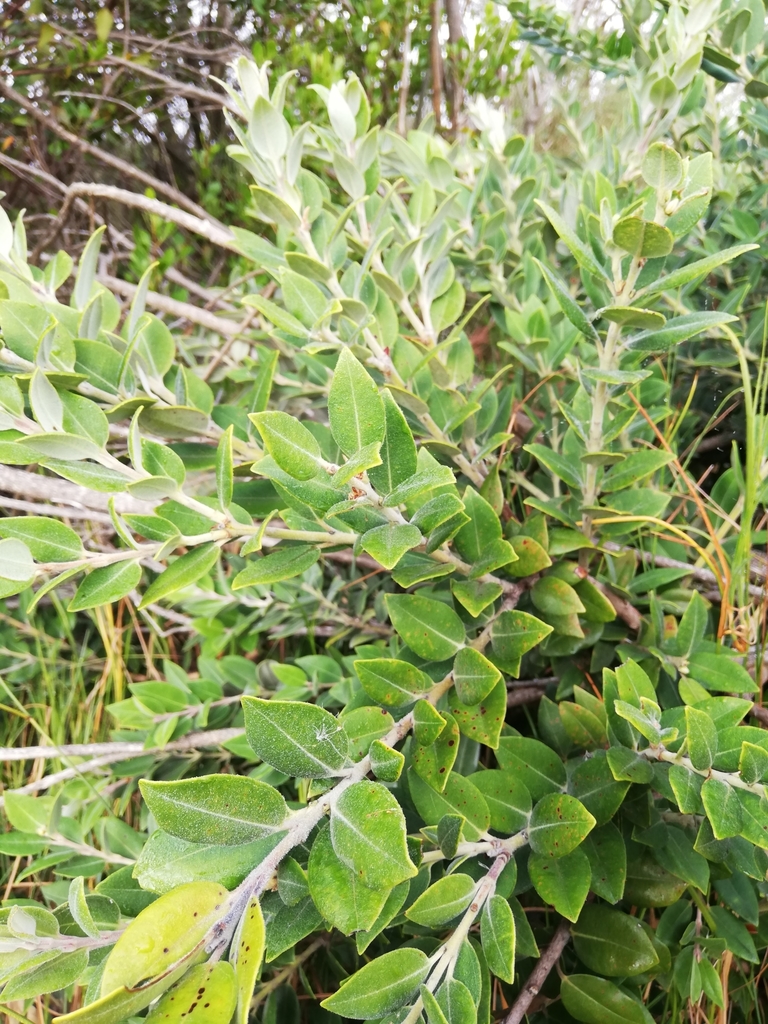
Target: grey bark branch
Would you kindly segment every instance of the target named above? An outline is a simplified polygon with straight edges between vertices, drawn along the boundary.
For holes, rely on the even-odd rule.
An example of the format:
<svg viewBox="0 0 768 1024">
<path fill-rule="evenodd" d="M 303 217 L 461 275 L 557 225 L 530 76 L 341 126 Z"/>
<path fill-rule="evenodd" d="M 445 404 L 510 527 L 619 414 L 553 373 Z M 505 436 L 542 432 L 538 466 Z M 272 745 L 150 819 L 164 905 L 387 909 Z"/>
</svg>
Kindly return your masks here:
<svg viewBox="0 0 768 1024">
<path fill-rule="evenodd" d="M 49 504 L 56 503 L 72 506 L 77 509 L 88 509 L 106 512 L 110 495 L 98 492 L 62 479 L 26 471 L 0 464 L 0 491 L 13 495 L 19 495 L 26 499 L 38 499 Z M 115 494 L 115 509 L 122 513 L 129 512 L 146 513 L 154 510 L 153 504 L 124 494 Z M 6 499 L 0 493 L 0 509 L 6 504 Z"/>
<path fill-rule="evenodd" d="M 563 951 L 570 937 L 570 927 L 568 922 L 563 919 L 557 929 L 549 945 L 544 951 L 536 966 L 532 972 L 507 1016 L 503 1020 L 500 1024 L 520 1024 Z"/>
<path fill-rule="evenodd" d="M 87 757 L 114 756 L 116 760 L 144 754 L 174 753 L 215 747 L 243 735 L 244 729 L 235 727 L 208 731 L 190 733 L 161 747 L 146 748 L 142 742 L 110 742 L 86 744 L 68 744 L 57 746 L 36 746 L 0 748 L 0 761 L 22 761 L 40 759 L 60 759 L 68 757 Z"/>
<path fill-rule="evenodd" d="M 242 324 L 231 319 L 220 317 L 211 312 L 153 291 L 148 291 L 146 297 L 146 304 L 151 308 L 178 318 L 182 318 L 221 335 L 234 339 L 241 334 L 243 328 Z M 136 294 L 137 286 L 109 275 L 100 275 L 99 280 L 109 289 L 125 296 L 130 299 Z"/>
<path fill-rule="evenodd" d="M 74 182 L 67 188 L 66 197 L 90 196 L 118 202 L 158 216 L 165 220 L 173 222 L 184 228 L 205 238 L 215 244 L 228 249 L 235 250 L 235 238 L 227 228 L 198 208 L 199 212 L 194 214 L 135 192 L 115 186 L 86 182 Z"/>
</svg>

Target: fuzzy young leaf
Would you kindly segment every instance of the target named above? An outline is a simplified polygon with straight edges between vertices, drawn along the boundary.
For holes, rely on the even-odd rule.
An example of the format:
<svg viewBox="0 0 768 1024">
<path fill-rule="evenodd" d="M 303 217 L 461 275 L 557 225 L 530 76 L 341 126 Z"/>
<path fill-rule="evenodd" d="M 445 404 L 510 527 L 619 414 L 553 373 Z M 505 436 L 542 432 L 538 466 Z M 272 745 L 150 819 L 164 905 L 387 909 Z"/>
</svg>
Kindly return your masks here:
<svg viewBox="0 0 768 1024">
<path fill-rule="evenodd" d="M 311 545 L 301 544 L 280 549 L 248 563 L 232 582 L 232 589 L 237 590 L 249 586 L 259 585 L 266 586 L 299 576 L 317 562 L 320 556 L 319 549 Z"/>
<path fill-rule="evenodd" d="M 494 895 L 486 902 L 481 919 L 481 933 L 482 949 L 492 973 L 510 984 L 514 982 L 515 944 L 515 921 L 508 902 L 499 895 Z"/>
<path fill-rule="evenodd" d="M 571 853 L 583 840 L 595 826 L 595 819 L 579 800 L 567 795 L 554 793 L 544 796 L 534 807 L 528 828 L 529 841 L 532 849 L 535 853 L 557 858 Z"/>
<path fill-rule="evenodd" d="M 331 430 L 338 445 L 347 456 L 351 456 L 366 445 L 383 441 L 385 433 L 385 415 L 383 401 L 373 380 L 347 348 L 341 350 L 335 370 L 328 397 L 328 412 Z"/>
<path fill-rule="evenodd" d="M 288 813 L 284 798 L 273 787 L 255 779 L 226 775 L 207 775 L 196 778 L 167 782 L 143 780 L 140 784 L 142 795 L 159 826 L 167 832 L 189 842 L 229 845 L 235 845 L 252 842 L 278 831 Z"/>
<path fill-rule="evenodd" d="M 402 948 L 385 954 L 367 964 L 343 984 L 339 991 L 324 1000 L 321 1005 L 331 1012 L 358 1020 L 372 1020 L 391 1012 L 406 1004 L 425 979 L 429 969 L 429 961 L 425 953 L 416 948 Z"/>
<path fill-rule="evenodd" d="M 230 950 L 229 958 L 234 968 L 237 987 L 237 1003 L 234 1024 L 248 1024 L 251 1000 L 264 955 L 266 942 L 266 928 L 259 898 L 252 898 L 245 909 L 235 932 Z"/>
<path fill-rule="evenodd" d="M 334 850 L 341 861 L 356 873 L 364 885 L 372 888 L 389 890 L 405 879 L 414 876 L 417 872 L 408 855 L 405 822 L 402 810 L 393 795 L 380 783 L 361 781 L 346 789 L 332 807 L 330 832 Z"/>
<path fill-rule="evenodd" d="M 280 411 L 270 411 L 250 414 L 250 418 L 257 427 L 270 454 L 281 469 L 298 480 L 307 480 L 317 475 L 321 467 L 321 451 L 319 443 L 314 436 L 305 426 L 292 416 Z"/>
<path fill-rule="evenodd" d="M 454 610 L 441 602 L 415 595 L 387 595 L 387 606 L 394 628 L 406 644 L 419 656 L 429 661 L 442 661 L 452 657 L 465 645 L 466 633 L 463 624 Z"/>
<path fill-rule="evenodd" d="M 320 707 L 304 703 L 243 697 L 247 740 L 258 757 L 289 776 L 303 778 L 328 778 L 340 773 L 347 760 L 348 742 L 342 727 L 335 717 Z"/>
<path fill-rule="evenodd" d="M 406 911 L 406 918 L 425 927 L 434 928 L 440 927 L 463 913 L 470 904 L 476 885 L 470 876 L 458 872 L 442 878 L 429 887 Z"/>
</svg>

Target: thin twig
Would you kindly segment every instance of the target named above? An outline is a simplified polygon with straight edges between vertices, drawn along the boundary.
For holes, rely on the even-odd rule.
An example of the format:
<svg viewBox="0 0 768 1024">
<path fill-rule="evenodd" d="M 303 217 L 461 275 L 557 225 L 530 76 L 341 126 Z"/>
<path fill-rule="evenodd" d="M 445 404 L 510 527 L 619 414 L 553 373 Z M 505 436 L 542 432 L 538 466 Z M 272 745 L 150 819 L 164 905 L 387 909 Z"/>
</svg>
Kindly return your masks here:
<svg viewBox="0 0 768 1024">
<path fill-rule="evenodd" d="M 520 1024 L 563 951 L 570 938 L 570 924 L 564 919 L 562 919 L 549 945 L 543 953 L 536 966 L 532 972 L 507 1016 L 503 1020 L 500 1024 Z"/>
<path fill-rule="evenodd" d="M 148 291 L 146 295 L 147 306 L 175 317 L 184 319 L 224 336 L 233 339 L 240 335 L 244 325 L 231 319 L 218 316 L 201 308 L 153 291 Z M 136 294 L 137 286 L 109 275 L 101 275 L 99 279 L 107 288 L 131 298 Z"/>
<path fill-rule="evenodd" d="M 33 760 L 38 758 L 57 759 L 68 757 L 91 757 L 112 754 L 128 757 L 145 754 L 172 753 L 219 746 L 243 735 L 244 729 L 235 727 L 190 733 L 161 747 L 148 748 L 140 741 L 109 742 L 85 744 L 67 744 L 56 746 L 31 746 L 19 748 L 10 747 L 0 748 L 0 762 Z"/>
<path fill-rule="evenodd" d="M 65 202 L 71 202 L 72 197 L 87 196 L 115 201 L 127 206 L 133 207 L 175 223 L 184 228 L 203 237 L 217 245 L 236 251 L 234 235 L 223 225 L 206 215 L 194 215 L 163 202 L 129 190 L 114 186 L 85 182 L 75 182 L 68 187 Z"/>
</svg>

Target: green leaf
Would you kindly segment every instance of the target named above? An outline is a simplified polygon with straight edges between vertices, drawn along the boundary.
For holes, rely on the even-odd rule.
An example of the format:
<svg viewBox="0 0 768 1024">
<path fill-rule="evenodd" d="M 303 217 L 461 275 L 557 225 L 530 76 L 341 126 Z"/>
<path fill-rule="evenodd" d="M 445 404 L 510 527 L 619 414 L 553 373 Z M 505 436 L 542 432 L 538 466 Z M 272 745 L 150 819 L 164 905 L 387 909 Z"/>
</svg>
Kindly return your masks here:
<svg viewBox="0 0 768 1024">
<path fill-rule="evenodd" d="M 700 311 L 669 319 L 663 327 L 642 332 L 636 335 L 627 342 L 627 349 L 636 352 L 657 352 L 664 351 L 703 332 L 731 323 L 737 318 L 727 313 Z"/>
<path fill-rule="evenodd" d="M 643 669 L 634 661 L 630 659 L 616 669 L 616 680 L 618 687 L 618 694 L 621 700 L 639 708 L 642 700 L 655 701 L 656 697 L 656 692 L 650 679 Z"/>
<path fill-rule="evenodd" d="M 142 570 L 138 560 L 126 560 L 96 569 L 89 573 L 80 584 L 68 607 L 71 612 L 80 611 L 112 603 L 123 598 L 136 588 L 141 578 Z"/>
<path fill-rule="evenodd" d="M 309 338 L 309 332 L 302 322 L 288 312 L 281 306 L 257 294 L 252 293 L 243 297 L 242 301 L 244 305 L 255 307 L 259 312 L 281 330 L 285 330 L 291 335 L 297 338 Z"/>
<path fill-rule="evenodd" d="M 537 800 L 547 794 L 559 792 L 565 786 L 566 778 L 565 767 L 557 753 L 540 741 L 527 737 L 518 736 L 514 737 L 503 737 L 500 741 L 496 756 L 500 766 L 503 770 L 512 772 L 525 785 L 533 799 Z"/>
<path fill-rule="evenodd" d="M 467 487 L 463 496 L 464 510 L 471 520 L 463 526 L 455 536 L 454 545 L 460 556 L 473 565 L 482 559 L 489 546 L 502 539 L 501 521 L 489 503 L 471 487 Z"/>
<path fill-rule="evenodd" d="M 467 778 L 484 796 L 490 812 L 490 827 L 503 835 L 510 835 L 525 829 L 528 823 L 532 806 L 531 794 L 522 781 L 511 772 L 492 769 L 473 773 Z"/>
<path fill-rule="evenodd" d="M 599 336 L 592 323 L 573 297 L 564 281 L 547 266 L 534 257 L 534 262 L 545 278 L 554 297 L 565 315 L 571 322 L 586 338 L 594 343 L 599 341 Z"/>
<path fill-rule="evenodd" d="M 664 257 L 672 251 L 674 240 L 672 234 L 669 229 L 652 221 L 648 221 L 636 216 L 630 216 L 622 219 L 615 225 L 613 233 L 613 241 L 621 248 L 635 257 L 646 259 Z"/>
<path fill-rule="evenodd" d="M 306 480 L 316 476 L 321 468 L 322 459 L 320 446 L 314 435 L 294 417 L 279 411 L 249 413 L 249 417 L 256 426 L 269 453 L 281 469 L 296 479 Z"/>
<path fill-rule="evenodd" d="M 531 848 L 535 853 L 555 858 L 564 856 L 572 852 L 583 840 L 595 826 L 595 819 L 578 799 L 568 795 L 552 793 L 543 797 L 534 807 L 527 830 Z"/>
<path fill-rule="evenodd" d="M 674 454 L 663 450 L 646 450 L 633 452 L 619 464 L 610 470 L 603 479 L 602 490 L 609 493 L 623 489 L 648 477 L 674 460 Z"/>
<path fill-rule="evenodd" d="M 262 219 L 292 231 L 300 226 L 300 218 L 289 205 L 276 194 L 264 188 L 251 185 L 251 194 L 257 210 Z"/>
<path fill-rule="evenodd" d="M 587 244 L 583 242 L 552 207 L 537 199 L 533 201 L 547 218 L 558 235 L 570 250 L 579 265 L 590 274 L 610 283 L 610 277 L 604 267 L 600 264 Z"/>
<path fill-rule="evenodd" d="M 490 970 L 495 975 L 510 984 L 514 983 L 515 941 L 515 922 L 509 903 L 499 895 L 492 895 L 484 907 L 481 919 L 481 934 L 482 948 Z"/>
<path fill-rule="evenodd" d="M 523 655 L 535 647 L 553 631 L 553 627 L 530 614 L 516 610 L 503 611 L 493 623 L 491 629 L 491 639 L 494 652 L 506 663 L 513 663 Z"/>
<path fill-rule="evenodd" d="M 15 538 L 0 539 L 0 579 L 8 580 L 20 583 L 26 583 L 31 581 L 35 573 L 35 566 L 29 549 L 25 543 Z"/>
<path fill-rule="evenodd" d="M 348 743 L 346 735 L 335 717 L 318 706 L 300 702 L 269 700 L 246 696 L 243 700 L 246 736 L 250 745 L 258 757 L 288 776 L 302 778 L 328 778 L 340 773 L 347 761 Z"/>
<path fill-rule="evenodd" d="M 709 819 L 715 838 L 719 840 L 739 835 L 742 831 L 743 823 L 742 807 L 737 791 L 724 780 L 709 778 L 704 783 L 701 790 L 701 796 L 706 814 Z"/>
<path fill-rule="evenodd" d="M 381 446 L 380 442 L 375 442 L 363 447 L 356 453 L 334 473 L 333 478 L 335 486 L 342 487 L 354 478 L 371 469 L 377 467 L 381 464 L 380 450 Z"/>
<path fill-rule="evenodd" d="M 428 661 L 443 661 L 453 657 L 464 646 L 466 639 L 465 628 L 455 611 L 443 603 L 416 595 L 386 595 L 386 604 L 394 628 L 405 643 L 418 655 Z"/>
<path fill-rule="evenodd" d="M 706 713 L 688 705 L 685 709 L 686 735 L 688 754 L 693 765 L 698 770 L 707 770 L 711 768 L 716 756 L 718 747 L 718 734 L 716 725 Z"/>
<path fill-rule="evenodd" d="M 353 663 L 354 667 L 364 691 L 376 702 L 385 706 L 395 708 L 406 706 L 414 702 L 420 694 L 427 692 L 433 685 L 432 680 L 422 671 L 409 663 L 395 659 L 376 658 L 374 659 L 359 659 Z"/>
<path fill-rule="evenodd" d="M 441 465 L 435 465 L 419 471 L 402 482 L 391 492 L 385 496 L 383 504 L 389 508 L 399 506 L 416 498 L 425 492 L 436 488 L 455 484 L 454 474 L 450 467 Z M 422 526 L 414 516 L 414 525 Z"/>
<path fill-rule="evenodd" d="M 458 754 L 460 737 L 459 728 L 453 716 L 444 710 L 442 714 L 445 724 L 437 738 L 429 745 L 420 745 L 417 740 L 412 747 L 412 768 L 420 777 L 441 794 L 445 789 Z"/>
<path fill-rule="evenodd" d="M 455 659 L 453 669 L 453 678 L 459 700 L 466 706 L 473 706 L 478 704 L 488 696 L 501 679 L 501 673 L 483 654 L 471 647 L 466 647 L 459 651 Z"/>
<path fill-rule="evenodd" d="M 755 682 L 747 670 L 732 657 L 725 653 L 715 655 L 698 653 L 692 653 L 688 662 L 689 676 L 707 689 L 722 692 L 754 693 L 757 689 Z"/>
<path fill-rule="evenodd" d="M 234 968 L 237 986 L 237 1003 L 234 1024 L 248 1024 L 251 1002 L 264 955 L 266 942 L 266 929 L 259 898 L 251 898 L 242 916 L 235 932 L 230 950 L 229 958 Z"/>
<path fill-rule="evenodd" d="M 83 546 L 80 538 L 74 530 L 57 520 L 41 516 L 24 516 L 20 517 L 8 517 L 0 519 L 0 538 L 12 538 L 24 542 L 34 559 L 40 562 L 65 562 L 75 560 L 83 556 Z"/>
<path fill-rule="evenodd" d="M 386 569 L 393 569 L 407 551 L 418 546 L 423 540 L 422 536 L 417 527 L 407 524 L 388 523 L 369 530 L 364 534 L 360 542 L 362 548 Z"/>
<path fill-rule="evenodd" d="M 679 155 L 669 146 L 661 142 L 657 142 L 648 148 L 642 160 L 642 175 L 648 185 L 664 193 L 669 192 L 675 188 L 681 180 L 683 175 L 683 164 Z"/>
<path fill-rule="evenodd" d="M 368 753 L 372 742 L 385 736 L 390 730 L 394 723 L 392 716 L 387 712 L 379 708 L 371 706 L 365 706 L 346 711 L 340 720 L 348 738 L 350 759 L 355 762 L 361 761 Z"/>
<path fill-rule="evenodd" d="M 528 866 L 530 877 L 537 892 L 546 903 L 552 905 L 559 914 L 573 922 L 577 920 L 584 904 L 590 887 L 591 875 L 590 863 L 585 853 L 580 849 L 575 849 L 566 856 L 554 858 L 546 855 L 532 853 L 529 859 Z"/>
<path fill-rule="evenodd" d="M 754 941 L 745 924 L 741 922 L 724 907 L 714 906 L 709 909 L 715 924 L 715 935 L 725 940 L 728 949 L 739 958 L 754 964 L 760 963 L 761 959 L 757 953 Z"/>
<path fill-rule="evenodd" d="M 626 846 L 623 837 L 614 823 L 610 822 L 602 827 L 594 829 L 586 838 L 580 848 L 585 852 L 590 862 L 592 891 L 608 902 L 615 904 L 622 898 L 627 876 L 627 863 Z"/>
<path fill-rule="evenodd" d="M 99 937 L 100 931 L 92 916 L 88 904 L 84 888 L 84 879 L 80 876 L 72 880 L 68 894 L 68 907 L 73 919 L 86 936 Z"/>
<path fill-rule="evenodd" d="M 669 779 L 678 806 L 683 814 L 698 814 L 701 808 L 701 791 L 702 777 L 683 765 L 671 765 Z"/>
<path fill-rule="evenodd" d="M 294 906 L 288 907 L 283 904 L 278 894 L 269 894 L 261 900 L 267 928 L 267 942 L 264 961 L 271 962 L 306 937 L 320 928 L 322 924 L 322 918 L 311 897 L 307 897 Z M 271 897 L 272 901 L 268 907 L 267 902 Z"/>
<path fill-rule="evenodd" d="M 195 583 L 212 569 L 219 559 L 220 549 L 217 544 L 210 542 L 199 545 L 177 559 L 165 569 L 146 590 L 139 607 L 143 608 Z"/>
<path fill-rule="evenodd" d="M 366 445 L 385 440 L 385 418 L 384 405 L 375 383 L 364 368 L 347 348 L 342 348 L 333 376 L 328 398 L 328 414 L 332 435 L 344 454 L 350 456 Z"/>
<path fill-rule="evenodd" d="M 490 812 L 483 796 L 472 782 L 454 772 L 450 774 L 444 793 L 439 793 L 420 778 L 413 770 L 408 770 L 408 784 L 411 797 L 418 812 L 426 824 L 437 826 L 444 814 L 459 814 L 465 818 L 464 835 L 468 842 L 477 841 L 490 824 Z"/>
<path fill-rule="evenodd" d="M 71 952 L 61 953 L 46 961 L 16 972 L 7 980 L 3 992 L 3 999 L 14 1000 L 32 999 L 37 996 L 65 989 L 79 979 L 88 965 L 88 952 L 84 948 Z"/>
<path fill-rule="evenodd" d="M 582 490 L 583 483 L 580 473 L 580 468 L 577 463 L 563 455 L 543 445 L 536 443 L 523 445 L 524 450 L 532 455 L 557 478 L 562 479 L 571 489 Z"/>
<path fill-rule="evenodd" d="M 563 1004 L 570 1015 L 585 1024 L 652 1024 L 653 1018 L 638 1002 L 607 980 L 590 975 L 580 974 L 562 978 L 560 991 Z"/>
<path fill-rule="evenodd" d="M 107 959 L 101 982 L 101 995 L 105 996 L 122 987 L 134 988 L 147 979 L 163 974 L 182 958 L 198 947 L 214 923 L 225 914 L 228 892 L 224 887 L 212 882 L 193 882 L 178 887 L 162 896 L 140 913 L 121 935 Z"/>
<path fill-rule="evenodd" d="M 140 786 L 143 797 L 159 826 L 167 832 L 189 842 L 230 845 L 253 842 L 279 830 L 288 813 L 285 801 L 278 791 L 271 786 L 252 778 L 220 774 L 167 782 L 141 780 Z"/>
<path fill-rule="evenodd" d="M 398 486 L 417 472 L 417 452 L 412 433 L 403 414 L 389 391 L 385 389 L 382 394 L 385 418 L 385 432 L 380 451 L 381 465 L 372 467 L 368 472 L 369 480 L 378 493 L 385 495 L 391 493 Z"/>
<path fill-rule="evenodd" d="M 749 742 L 744 742 L 741 747 L 738 767 L 741 778 L 750 785 L 762 780 L 768 771 L 768 750 Z"/>
<path fill-rule="evenodd" d="M 602 826 L 612 819 L 623 802 L 629 788 L 629 783 L 625 781 L 615 781 L 605 750 L 596 750 L 590 758 L 581 761 L 575 768 L 570 777 L 569 792 L 578 799 L 594 817 L 598 826 Z"/>
<path fill-rule="evenodd" d="M 437 831 L 437 840 L 444 857 L 450 860 L 454 859 L 458 852 L 458 848 L 463 839 L 463 829 L 465 822 L 463 815 L 453 814 L 446 814 L 439 820 Z"/>
<path fill-rule="evenodd" d="M 484 744 L 494 749 L 498 747 L 501 731 L 504 725 L 507 703 L 506 686 L 502 679 L 480 703 L 470 706 L 464 705 L 454 697 L 449 702 L 450 709 L 463 735 L 474 741 Z"/>
<path fill-rule="evenodd" d="M 371 769 L 375 777 L 383 782 L 396 782 L 400 777 L 405 761 L 404 754 L 384 744 L 379 738 L 372 742 L 369 751 Z"/>
<path fill-rule="evenodd" d="M 604 906 L 589 905 L 584 907 L 577 922 L 571 930 L 575 950 L 579 958 L 586 967 L 597 974 L 612 977 L 626 977 L 646 972 L 660 962 L 653 945 L 638 919 L 622 912 Z"/>
<path fill-rule="evenodd" d="M 517 556 L 517 561 L 510 563 L 506 568 L 506 572 L 513 576 L 520 578 L 532 575 L 545 569 L 552 565 L 549 555 L 539 542 L 533 538 L 521 534 L 510 539 L 511 544 Z"/>
<path fill-rule="evenodd" d="M 573 587 L 563 580 L 555 576 L 546 576 L 536 581 L 531 591 L 531 598 L 535 606 L 544 613 L 556 615 L 582 614 L 585 610 L 584 605 Z"/>
<path fill-rule="evenodd" d="M 195 966 L 172 988 L 167 991 L 145 1019 L 147 1024 L 229 1024 L 238 1002 L 238 985 L 232 965 L 224 960 Z"/>
<path fill-rule="evenodd" d="M 637 292 L 635 297 L 646 299 L 665 291 L 674 290 L 683 286 L 693 280 L 709 274 L 720 266 L 737 258 L 747 252 L 757 248 L 754 243 L 731 247 L 679 268 Z"/>
<path fill-rule="evenodd" d="M 400 806 L 394 796 L 382 784 L 365 780 L 355 783 L 344 791 L 332 806 L 330 827 L 333 847 L 340 860 L 355 872 L 363 884 L 371 888 L 389 890 L 407 878 L 413 877 L 417 872 L 408 855 L 405 820 Z"/>
<path fill-rule="evenodd" d="M 425 953 L 416 948 L 402 948 L 385 954 L 369 963 L 347 980 L 337 992 L 323 1001 L 321 1005 L 330 1012 L 355 1019 L 370 1020 L 381 1017 L 407 1004 L 426 977 L 429 969 L 429 961 Z"/>
<path fill-rule="evenodd" d="M 502 594 L 503 588 L 500 583 L 488 582 L 482 582 L 478 580 L 466 581 L 451 580 L 451 590 L 458 603 L 467 610 L 472 617 L 477 617 Z"/>
<path fill-rule="evenodd" d="M 288 268 L 284 268 L 280 276 L 280 280 L 284 304 L 289 313 L 294 316 L 307 328 L 311 329 L 322 317 L 328 305 L 328 301 L 319 287 L 306 277 Z"/>
<path fill-rule="evenodd" d="M 477 883 L 468 875 L 456 872 L 441 878 L 427 889 L 406 911 L 405 916 L 416 923 L 429 928 L 437 928 L 447 923 L 464 912 L 470 904 Z"/>
<path fill-rule="evenodd" d="M 293 857 L 287 856 L 279 865 L 277 875 L 277 887 L 280 898 L 286 906 L 294 906 L 309 894 L 308 878 L 306 872 Z"/>
<path fill-rule="evenodd" d="M 657 328 L 663 326 L 666 320 L 663 314 L 652 310 L 630 306 L 610 306 L 601 308 L 599 313 L 602 318 L 618 324 L 644 329 Z M 600 379 L 601 372 L 617 378 L 612 383 L 621 383 L 624 375 L 622 371 L 586 371 L 585 375 L 589 379 Z M 635 383 L 645 378 L 649 371 L 639 371 L 633 372 L 625 371 L 627 378 L 623 382 L 628 383 Z"/>
<path fill-rule="evenodd" d="M 362 954 L 376 937 L 382 932 L 399 913 L 408 897 L 411 885 L 410 880 L 406 880 L 394 888 L 388 896 L 380 915 L 369 929 L 356 933 L 356 945 L 358 954 Z"/>
<path fill-rule="evenodd" d="M 433 705 L 426 700 L 418 700 L 413 709 L 414 735 L 415 741 L 423 746 L 428 746 L 440 736 L 446 725 L 446 719 L 437 711 Z"/>
<path fill-rule="evenodd" d="M 420 990 L 422 1000 L 427 1017 L 428 1024 L 450 1024 L 442 1010 L 435 996 L 426 986 L 422 985 Z"/>
<path fill-rule="evenodd" d="M 477 1016 L 476 999 L 465 984 L 456 977 L 450 977 L 445 980 L 437 991 L 436 1000 L 448 1024 L 476 1024 Z"/>
<path fill-rule="evenodd" d="M 311 545 L 302 544 L 289 547 L 281 548 L 248 564 L 232 581 L 232 589 L 237 590 L 254 585 L 269 585 L 299 576 L 317 562 L 320 556 L 320 549 Z"/>
<path fill-rule="evenodd" d="M 330 926 L 336 928 L 346 935 L 370 928 L 381 913 L 389 892 L 371 889 L 363 884 L 356 871 L 347 866 L 336 854 L 332 845 L 330 828 L 327 824 L 320 831 L 312 845 L 308 867 L 308 880 L 310 892 L 316 906 Z"/>
</svg>

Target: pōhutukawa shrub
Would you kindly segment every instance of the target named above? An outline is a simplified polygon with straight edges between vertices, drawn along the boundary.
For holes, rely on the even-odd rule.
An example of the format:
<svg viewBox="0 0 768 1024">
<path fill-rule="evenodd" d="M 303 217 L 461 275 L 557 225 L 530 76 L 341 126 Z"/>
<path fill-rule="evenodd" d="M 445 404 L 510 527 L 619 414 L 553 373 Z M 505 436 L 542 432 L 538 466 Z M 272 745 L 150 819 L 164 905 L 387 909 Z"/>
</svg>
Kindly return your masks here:
<svg viewBox="0 0 768 1024">
<path fill-rule="evenodd" d="M 130 697 L 113 705 L 115 753 L 66 771 L 53 795 L 7 790 L 1 852 L 30 861 L 24 876 L 53 871 L 42 903 L 15 899 L 0 909 L 0 999 L 21 1008 L 54 991 L 61 1024 L 276 1022 L 374 1020 L 389 1024 L 478 1024 L 521 1020 L 536 995 L 532 1020 L 596 1024 L 679 1019 L 688 1007 L 744 1013 L 737 991 L 768 945 L 763 899 L 768 861 L 768 737 L 750 716 L 760 655 L 755 586 L 749 582 L 750 528 L 765 495 L 764 381 L 733 312 L 700 308 L 698 282 L 711 289 L 732 260 L 747 268 L 754 244 L 707 248 L 700 230 L 713 194 L 713 157 L 649 141 L 640 160 L 581 175 L 575 197 L 521 135 L 450 144 L 424 127 L 404 137 L 369 126 L 367 98 L 355 78 L 320 92 L 329 121 L 293 130 L 283 112 L 289 75 L 270 88 L 266 67 L 238 63 L 232 154 L 252 177 L 252 230 L 235 226 L 225 244 L 262 275 L 241 297 L 254 325 L 232 348 L 236 360 L 203 362 L 210 338 L 177 336 L 148 307 L 148 271 L 126 313 L 98 276 L 99 231 L 77 265 L 61 251 L 42 270 L 28 265 L 23 222 L 0 221 L 0 460 L 47 476 L 55 513 L 60 478 L 109 497 L 112 543 L 97 545 L 52 514 L 0 518 L 0 587 L 29 613 L 42 598 L 64 601 L 74 617 L 125 601 L 152 623 L 174 604 L 192 616 L 202 648 L 193 674 L 167 662 L 163 680 L 131 684 Z M 732 467 L 737 496 L 727 509 L 713 503 L 690 476 L 679 452 L 669 370 L 689 339 L 724 338 L 741 371 L 749 445 Z M 284 663 L 232 654 L 234 638 L 307 636 Z M 478 325 L 491 327 L 499 364 L 488 371 L 469 338 Z M 210 755 L 184 755 L 223 744 L 241 771 L 229 774 Z M 121 818 L 138 784 L 143 800 L 130 825 Z M 310 640 L 319 623 L 331 628 L 324 654 Z M 90 775 L 113 758 L 113 775 Z"/>
</svg>

